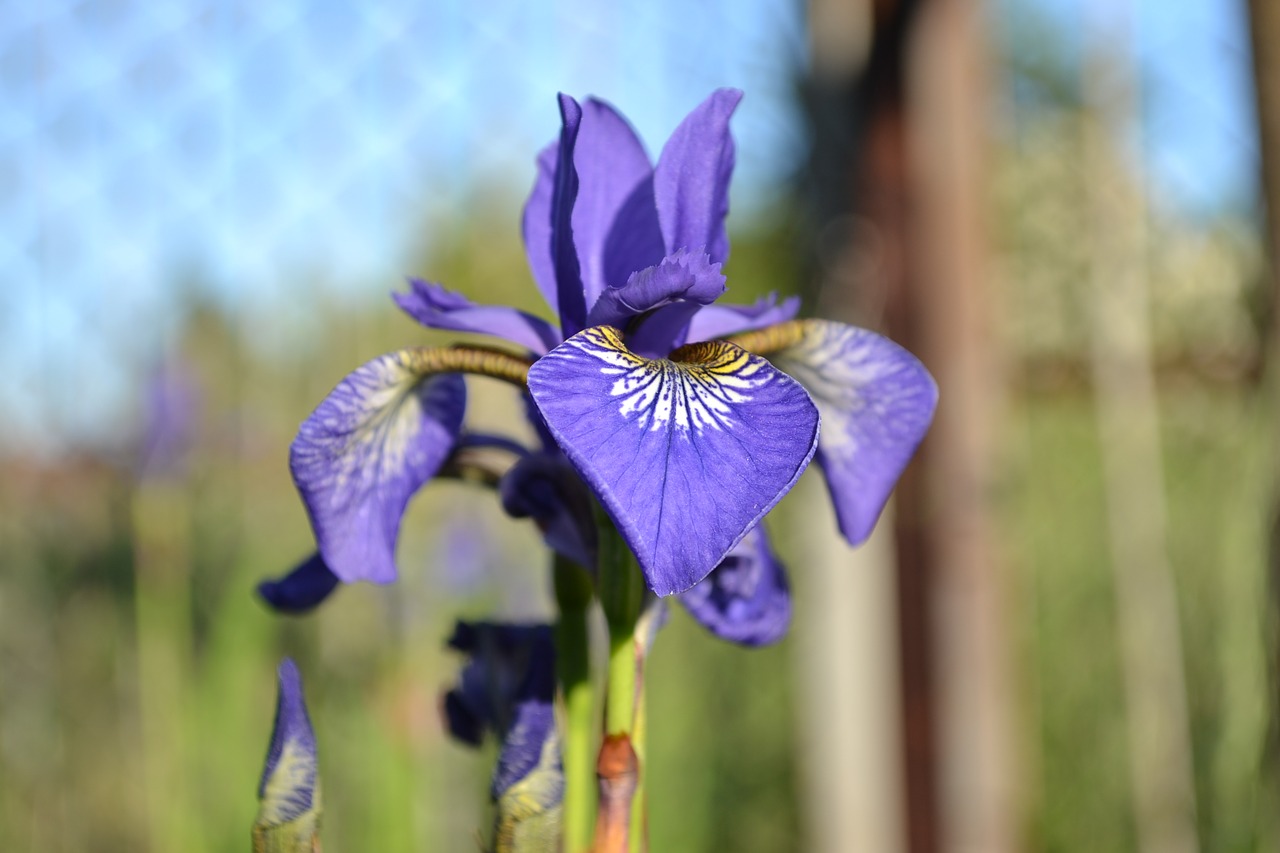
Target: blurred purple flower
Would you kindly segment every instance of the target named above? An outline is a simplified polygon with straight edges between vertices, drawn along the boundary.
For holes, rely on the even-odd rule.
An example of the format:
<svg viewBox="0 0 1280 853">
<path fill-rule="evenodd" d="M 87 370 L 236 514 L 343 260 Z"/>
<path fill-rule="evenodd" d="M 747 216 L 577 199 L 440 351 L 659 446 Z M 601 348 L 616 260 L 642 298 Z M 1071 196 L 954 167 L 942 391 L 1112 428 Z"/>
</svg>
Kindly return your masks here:
<svg viewBox="0 0 1280 853">
<path fill-rule="evenodd" d="M 468 656 L 457 685 L 444 696 L 443 711 L 449 732 L 462 743 L 477 747 L 487 734 L 498 738 L 501 746 L 491 785 L 491 796 L 498 805 L 497 835 L 513 846 L 498 843 L 498 849 L 549 849 L 544 843 L 558 835 L 560 809 L 564 784 L 554 706 L 556 688 L 555 653 L 550 625 L 515 625 L 499 623 L 474 623 L 459 621 L 447 645 Z"/>
<path fill-rule="evenodd" d="M 144 389 L 142 438 L 138 461 L 138 473 L 141 478 L 151 479 L 180 476 L 185 473 L 189 454 L 194 445 L 202 407 L 202 394 L 199 382 L 191 366 L 179 357 L 164 362 L 149 379 Z"/>
</svg>

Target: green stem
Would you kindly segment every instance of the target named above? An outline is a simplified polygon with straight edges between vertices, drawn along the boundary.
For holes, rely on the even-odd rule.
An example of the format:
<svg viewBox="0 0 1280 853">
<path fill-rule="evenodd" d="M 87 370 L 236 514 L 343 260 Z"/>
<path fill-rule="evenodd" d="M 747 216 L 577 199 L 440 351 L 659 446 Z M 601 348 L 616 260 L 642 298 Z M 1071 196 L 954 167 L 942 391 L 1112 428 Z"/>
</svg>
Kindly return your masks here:
<svg viewBox="0 0 1280 853">
<path fill-rule="evenodd" d="M 557 555 L 553 569 L 555 590 L 560 613 L 556 630 L 557 666 L 564 696 L 566 729 L 562 756 L 565 778 L 563 806 L 563 849 L 569 853 L 584 853 L 590 848 L 594 827 L 596 804 L 594 716 L 594 699 L 590 672 L 587 615 L 593 596 L 592 580 L 584 569 Z"/>
<path fill-rule="evenodd" d="M 606 735 L 624 734 L 631 738 L 634 722 L 634 704 L 636 683 L 634 639 L 631 635 L 611 636 L 608 683 L 606 706 Z"/>
<path fill-rule="evenodd" d="M 599 595 L 608 626 L 610 651 L 606 701 L 606 735 L 631 734 L 633 728 L 636 662 L 635 632 L 643 601 L 644 581 L 635 558 L 608 516 L 597 506 L 599 566 Z"/>
<path fill-rule="evenodd" d="M 636 639 L 637 649 L 634 668 L 636 673 L 635 682 L 632 746 L 635 753 L 638 767 L 645 768 L 646 750 L 647 716 L 646 712 L 644 668 L 647 661 L 647 652 L 641 639 L 638 635 Z M 641 772 L 638 776 L 633 804 L 633 818 L 630 825 L 630 850 L 635 853 L 647 850 L 647 806 L 645 774 Z M 643 624 L 640 629 L 641 634 L 648 629 Z"/>
<path fill-rule="evenodd" d="M 634 556 L 608 516 L 597 505 L 598 552 L 599 556 L 598 579 L 599 594 L 609 631 L 609 661 L 605 710 L 605 735 L 611 740 L 624 739 L 626 753 L 632 756 L 632 782 L 626 786 L 601 776 L 600 782 L 620 798 L 610 810 L 612 826 L 597 828 L 597 839 L 604 837 L 613 839 L 624 849 L 633 826 L 643 822 L 643 815 L 636 812 L 634 795 L 644 771 L 636 761 L 631 742 L 635 734 L 638 660 L 643 651 L 637 642 L 636 631 L 645 592 L 644 580 Z"/>
</svg>

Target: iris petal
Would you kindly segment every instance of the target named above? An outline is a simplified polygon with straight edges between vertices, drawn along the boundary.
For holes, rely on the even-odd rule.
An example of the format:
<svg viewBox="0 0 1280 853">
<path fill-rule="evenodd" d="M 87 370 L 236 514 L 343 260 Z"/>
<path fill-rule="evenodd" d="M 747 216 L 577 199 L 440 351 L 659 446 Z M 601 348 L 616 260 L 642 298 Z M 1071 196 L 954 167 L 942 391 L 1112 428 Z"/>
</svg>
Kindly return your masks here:
<svg viewBox="0 0 1280 853">
<path fill-rule="evenodd" d="M 555 192 L 555 182 L 559 143 L 554 141 L 541 151 L 536 160 L 537 172 L 534 185 L 524 207 L 522 218 L 522 233 L 527 259 L 537 286 L 555 315 L 559 316 L 559 308 L 555 265 L 552 252 L 552 208 Z"/>
<path fill-rule="evenodd" d="M 596 563 L 596 542 L 590 494 L 564 457 L 556 452 L 532 454 L 517 461 L 503 476 L 499 484 L 499 492 L 504 510 L 514 518 L 532 518 L 542 532 L 546 544 L 553 550 L 585 568 L 593 569 Z"/>
<path fill-rule="evenodd" d="M 712 263 L 706 252 L 687 252 L 682 249 L 663 259 L 661 263 L 633 273 L 623 285 L 606 289 L 600 296 L 589 314 L 588 321 L 592 326 L 609 325 L 622 327 L 632 318 L 675 300 L 683 300 L 707 306 L 725 292 L 725 278 L 718 263 Z"/>
<path fill-rule="evenodd" d="M 429 328 L 488 334 L 514 342 L 539 355 L 544 354 L 560 342 L 559 333 L 545 320 L 509 307 L 478 305 L 438 284 L 410 278 L 411 292 L 406 294 L 396 293 L 392 295 L 398 306 L 416 320 Z"/>
<path fill-rule="evenodd" d="M 764 327 L 793 319 L 799 311 L 800 301 L 798 297 L 789 297 L 778 303 L 776 294 L 772 293 L 750 305 L 717 304 L 705 306 L 690 321 L 687 336 L 689 341 L 706 341 Z"/>
<path fill-rule="evenodd" d="M 584 326 L 588 306 L 585 300 L 579 260 L 572 227 L 572 216 L 580 184 L 574 160 L 574 153 L 580 128 L 582 113 L 581 107 L 572 98 L 562 94 L 559 99 L 562 124 L 555 170 L 554 187 L 550 210 L 550 252 L 555 274 L 558 311 L 562 333 L 566 335 L 573 334 Z"/>
<path fill-rule="evenodd" d="M 807 388 L 822 414 L 824 428 L 816 457 L 825 475 L 842 533 L 851 544 L 859 544 L 869 536 L 893 488 L 931 423 L 938 396 L 937 386 L 927 369 L 911 354 L 888 339 L 867 330 L 829 321 L 805 320 L 805 335 L 799 343 L 772 356 L 772 361 Z"/>
<path fill-rule="evenodd" d="M 654 173 L 655 202 L 668 252 L 681 248 L 705 250 L 714 262 L 723 262 L 728 258 L 729 246 L 725 222 L 728 211 L 728 190 L 735 159 L 734 145 L 728 126 L 730 118 L 742 96 L 739 90 L 719 89 L 692 111 L 677 128 L 664 147 Z"/>
<path fill-rule="evenodd" d="M 747 646 L 763 646 L 782 640 L 789 626 L 792 611 L 788 582 L 783 568 L 771 548 L 762 523 L 745 536 L 708 577 L 680 596 L 680 601 L 695 619 L 717 637 Z"/>
<path fill-rule="evenodd" d="M 694 345 L 673 353 L 672 359 L 645 359 L 627 350 L 617 329 L 595 326 L 569 339 L 530 368 L 529 389 L 551 432 L 577 470 L 599 496 L 640 563 L 651 588 L 661 596 L 682 591 L 702 580 L 797 480 L 816 450 L 819 414 L 802 387 L 762 359 L 723 341 Z"/>
<path fill-rule="evenodd" d="M 284 659 L 278 670 L 279 689 L 274 729 L 258 792 L 260 807 L 253 831 L 255 850 L 311 851 L 320 811 L 320 793 L 315 736 L 305 706 L 299 672 L 291 659 Z"/>
<path fill-rule="evenodd" d="M 574 165 L 580 182 L 572 219 L 574 241 L 577 248 L 587 310 L 606 287 L 622 285 L 630 273 L 658 263 L 664 255 L 662 237 L 653 203 L 652 166 L 644 147 L 626 120 L 609 104 L 593 98 L 583 103 L 581 123 L 574 151 Z"/>
<path fill-rule="evenodd" d="M 306 613 L 318 606 L 336 589 L 340 582 L 317 551 L 281 579 L 263 581 L 258 586 L 258 594 L 277 612 L 299 615 Z"/>
<path fill-rule="evenodd" d="M 323 560 L 342 582 L 368 580 L 384 583 L 395 579 L 394 550 L 403 511 L 411 495 L 435 474 L 447 457 L 458 434 L 465 406 L 465 384 L 458 374 L 426 376 L 410 349 L 379 356 L 347 376 L 303 423 L 291 447 L 290 466 L 297 487 L 306 506 Z"/>
</svg>

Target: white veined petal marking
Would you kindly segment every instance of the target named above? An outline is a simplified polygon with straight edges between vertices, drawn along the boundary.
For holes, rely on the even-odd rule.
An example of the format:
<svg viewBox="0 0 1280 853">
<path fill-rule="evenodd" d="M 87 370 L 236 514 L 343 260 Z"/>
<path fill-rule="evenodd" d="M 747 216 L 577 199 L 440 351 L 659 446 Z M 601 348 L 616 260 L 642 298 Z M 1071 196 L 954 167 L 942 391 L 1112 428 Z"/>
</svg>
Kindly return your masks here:
<svg viewBox="0 0 1280 853">
<path fill-rule="evenodd" d="M 731 429 L 735 424 L 734 407 L 753 399 L 754 391 L 772 380 L 771 372 L 761 370 L 766 362 L 751 357 L 746 351 L 725 342 L 710 342 L 686 346 L 672 354 L 680 360 L 643 358 L 627 350 L 619 332 L 611 327 L 602 326 L 587 330 L 570 343 L 582 353 L 602 362 L 601 373 L 616 378 L 610 388 L 610 395 L 619 399 L 619 414 L 654 432 L 672 425 L 682 432 Z"/>
<path fill-rule="evenodd" d="M 918 362 L 889 341 L 872 332 L 835 323 L 806 320 L 806 333 L 800 341 L 772 356 L 776 365 L 801 383 L 813 397 L 821 412 L 824 424 L 823 441 L 825 453 L 853 456 L 869 438 L 865 431 L 876 424 L 882 433 L 911 433 L 916 429 L 921 409 L 912 402 L 919 397 Z M 899 351 L 906 357 L 891 357 Z"/>
<path fill-rule="evenodd" d="M 332 456 L 335 503 L 340 503 L 349 488 L 365 489 L 371 487 L 380 477 L 404 467 L 408 456 L 415 452 L 414 441 L 420 428 L 422 402 L 414 392 L 418 383 L 426 379 L 413 371 L 413 366 L 405 353 L 396 352 L 385 355 L 349 377 L 344 383 L 347 393 L 331 395 L 332 411 L 321 423 L 337 439 L 327 451 Z"/>
</svg>

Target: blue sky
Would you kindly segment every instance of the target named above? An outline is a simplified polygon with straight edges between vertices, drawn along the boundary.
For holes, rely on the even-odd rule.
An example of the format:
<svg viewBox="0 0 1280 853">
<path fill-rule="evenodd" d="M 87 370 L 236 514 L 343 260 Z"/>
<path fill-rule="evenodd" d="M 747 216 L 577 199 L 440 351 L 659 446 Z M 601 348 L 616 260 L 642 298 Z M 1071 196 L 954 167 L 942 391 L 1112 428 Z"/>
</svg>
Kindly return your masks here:
<svg viewBox="0 0 1280 853">
<path fill-rule="evenodd" d="M 786 178 L 801 144 L 790 76 L 804 54 L 799 2 L 740 0 L 597 3 L 591 0 L 322 3 L 210 0 L 172 4 L 51 1 L 11 5 L 0 19 L 0 359 L 0 446 L 60 448 L 60 440 L 110 436 L 130 424 L 137 379 L 163 350 L 187 295 L 173 285 L 196 270 L 204 295 L 247 315 L 293 304 L 316 288 L 348 300 L 383 299 L 422 250 L 421 224 L 461 206 L 478 186 L 513 188 L 509 240 L 518 241 L 516 206 L 532 176 L 532 156 L 556 131 L 555 91 L 604 96 L 622 108 L 654 149 L 685 113 L 715 86 L 735 85 L 749 93 L 734 121 L 739 153 L 732 222 L 748 222 Z M 1213 0 L 1138 3 L 1137 42 L 1148 78 L 1145 152 L 1157 186 L 1176 204 L 1198 212 L 1249 202 L 1255 161 L 1241 5 Z M 1080 38 L 1081 6 L 1064 0 L 1002 0 L 992 15 L 1036 10 L 1060 20 L 1064 39 Z"/>
</svg>

